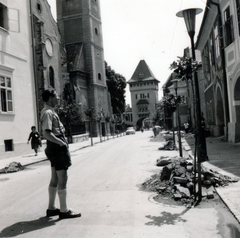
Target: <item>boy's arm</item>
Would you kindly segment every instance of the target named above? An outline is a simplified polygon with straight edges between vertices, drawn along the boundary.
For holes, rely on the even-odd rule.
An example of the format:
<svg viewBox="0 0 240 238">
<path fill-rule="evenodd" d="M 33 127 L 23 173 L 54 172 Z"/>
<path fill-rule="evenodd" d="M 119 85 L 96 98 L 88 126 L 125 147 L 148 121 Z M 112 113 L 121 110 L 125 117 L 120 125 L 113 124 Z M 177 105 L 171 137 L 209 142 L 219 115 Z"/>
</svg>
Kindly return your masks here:
<svg viewBox="0 0 240 238">
<path fill-rule="evenodd" d="M 53 131 L 48 130 L 44 130 L 43 132 L 43 136 L 48 140 L 52 142 L 60 145 L 61 146 L 67 146 L 65 142 L 55 136 L 52 132 Z"/>
</svg>

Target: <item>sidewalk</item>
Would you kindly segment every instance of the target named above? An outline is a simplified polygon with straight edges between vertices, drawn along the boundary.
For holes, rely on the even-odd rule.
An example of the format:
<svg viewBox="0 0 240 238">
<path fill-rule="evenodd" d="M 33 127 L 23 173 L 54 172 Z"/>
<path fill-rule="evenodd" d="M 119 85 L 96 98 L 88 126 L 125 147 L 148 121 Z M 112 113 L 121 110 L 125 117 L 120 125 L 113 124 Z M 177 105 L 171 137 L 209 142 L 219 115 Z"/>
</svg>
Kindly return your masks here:
<svg viewBox="0 0 240 238">
<path fill-rule="evenodd" d="M 22 166 L 26 166 L 31 164 L 38 163 L 47 159 L 44 151 L 46 145 L 43 145 L 40 149 L 37 156 L 35 156 L 35 153 L 33 149 L 32 152 L 32 153 L 19 156 L 10 157 L 8 158 L 0 159 L 0 169 L 2 169 L 9 165 L 12 162 L 17 162 L 21 163 Z M 92 146 L 91 145 L 91 138 L 88 139 L 88 140 L 80 142 L 69 144 L 69 147 L 70 153 L 84 148 Z M 96 144 L 101 143 L 99 137 L 94 137 L 92 138 L 93 146 Z M 124 136 L 122 134 L 117 135 L 108 137 L 108 141 L 109 140 Z M 102 137 L 102 142 L 107 141 L 107 137 Z"/>
<path fill-rule="evenodd" d="M 21 163 L 22 166 L 25 166 L 43 161 L 47 159 L 44 151 L 45 147 L 45 145 L 44 144 L 41 148 L 40 146 L 40 150 L 37 156 L 35 156 L 35 151 L 34 153 L 33 149 L 31 154 L 29 154 L 18 156 L 2 159 L 0 159 L 0 169 L 1 169 L 7 166 L 12 162 L 17 162 Z M 84 148 L 87 147 L 91 146 L 91 138 L 88 139 L 88 140 L 76 143 L 70 144 L 69 143 L 69 147 L 70 153 Z M 93 137 L 93 145 L 101 142 L 99 137 L 95 137 L 94 139 Z"/>
<path fill-rule="evenodd" d="M 223 142 L 221 138 L 217 138 L 208 137 L 206 140 L 207 146 L 207 150 L 209 161 L 202 163 L 202 166 L 227 176 L 234 178 L 240 179 L 240 143 L 235 143 L 235 144 L 227 142 Z M 217 187 L 216 191 L 226 205 L 240 223 L 240 207 L 239 203 L 240 191 L 240 181 L 229 184 L 229 186 L 223 187 Z M 183 145 L 190 155 L 194 158 L 194 144 L 195 138 L 183 138 Z"/>
</svg>

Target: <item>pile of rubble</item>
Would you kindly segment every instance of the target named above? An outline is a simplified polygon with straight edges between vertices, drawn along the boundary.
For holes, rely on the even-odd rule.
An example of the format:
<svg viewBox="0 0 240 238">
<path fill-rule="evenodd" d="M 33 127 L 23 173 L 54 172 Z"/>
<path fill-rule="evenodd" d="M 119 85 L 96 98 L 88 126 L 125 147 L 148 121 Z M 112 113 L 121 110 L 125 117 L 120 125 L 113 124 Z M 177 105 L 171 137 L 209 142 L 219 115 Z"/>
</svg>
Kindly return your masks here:
<svg viewBox="0 0 240 238">
<path fill-rule="evenodd" d="M 24 169 L 24 166 L 20 165 L 22 164 L 18 162 L 12 162 L 7 166 L 4 167 L 6 168 L 0 169 L 0 174 L 3 173 L 10 173 L 17 172 Z"/>
<path fill-rule="evenodd" d="M 165 197 L 170 197 L 178 201 L 183 204 L 193 203 L 194 197 L 194 183 L 196 184 L 198 180 L 198 175 L 197 171 L 195 171 L 192 159 L 177 157 L 170 158 L 168 157 L 162 157 L 157 160 L 157 166 L 162 167 L 160 173 L 154 175 L 147 181 L 142 184 L 142 188 L 149 191 L 153 191 Z M 237 179 L 226 176 L 214 171 L 204 168 L 201 169 L 202 192 L 202 196 L 210 199 L 214 197 L 214 188 L 220 186 L 226 186 L 230 183 L 237 182 Z M 197 191 L 197 185 L 196 188 Z"/>
<path fill-rule="evenodd" d="M 159 147 L 159 150 L 175 150 L 176 148 L 176 146 L 173 140 L 169 139 L 166 143 L 164 143 L 162 147 Z"/>
<path fill-rule="evenodd" d="M 153 137 L 150 141 L 153 142 L 165 142 L 163 143 L 162 144 L 162 146 L 158 149 L 161 150 L 175 150 L 176 148 L 175 144 L 173 140 L 173 136 L 172 132 L 168 131 L 164 131 L 162 132 L 161 132 L 157 135 Z"/>
</svg>

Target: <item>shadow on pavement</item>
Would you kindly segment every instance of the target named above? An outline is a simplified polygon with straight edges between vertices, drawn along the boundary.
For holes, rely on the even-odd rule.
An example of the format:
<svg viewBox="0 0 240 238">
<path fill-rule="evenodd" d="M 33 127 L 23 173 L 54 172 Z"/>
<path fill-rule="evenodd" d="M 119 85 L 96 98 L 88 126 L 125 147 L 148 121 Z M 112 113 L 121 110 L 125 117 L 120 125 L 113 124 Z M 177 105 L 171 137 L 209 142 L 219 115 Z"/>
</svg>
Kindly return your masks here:
<svg viewBox="0 0 240 238">
<path fill-rule="evenodd" d="M 240 163 L 239 157 L 240 151 L 240 145 L 237 143 L 232 143 L 223 141 L 220 139 L 209 137 L 206 138 L 207 148 L 207 152 L 209 159 L 209 163 L 236 176 L 240 177 L 240 169 L 239 171 Z M 192 149 L 193 152 L 194 150 L 194 143 L 195 139 L 193 138 L 185 138 L 187 142 Z"/>
<path fill-rule="evenodd" d="M 45 228 L 51 226 L 55 225 L 59 220 L 60 219 L 52 220 L 51 218 L 45 217 L 40 217 L 40 218 L 36 220 L 28 221 L 18 222 L 10 226 L 3 229 L 0 233 L 0 237 L 13 237 L 37 230 Z"/>
<path fill-rule="evenodd" d="M 156 217 L 158 216 L 145 216 L 148 218 L 152 220 L 151 222 L 145 223 L 145 225 L 150 226 L 155 226 L 170 225 L 174 225 L 178 222 L 187 222 L 187 220 L 181 218 L 182 214 L 183 215 L 190 210 L 190 208 L 186 208 L 184 211 L 179 214 L 172 214 L 168 212 L 161 212 L 162 216 Z"/>
</svg>

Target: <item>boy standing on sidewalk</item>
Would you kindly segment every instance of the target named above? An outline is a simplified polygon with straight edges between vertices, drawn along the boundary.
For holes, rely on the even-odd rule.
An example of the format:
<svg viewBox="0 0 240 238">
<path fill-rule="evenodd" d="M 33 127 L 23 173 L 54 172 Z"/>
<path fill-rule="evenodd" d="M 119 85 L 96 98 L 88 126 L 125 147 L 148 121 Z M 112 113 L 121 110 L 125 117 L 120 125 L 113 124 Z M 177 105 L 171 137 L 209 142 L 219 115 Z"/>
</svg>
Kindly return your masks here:
<svg viewBox="0 0 240 238">
<path fill-rule="evenodd" d="M 67 142 L 64 136 L 65 129 L 59 118 L 57 114 L 54 110 L 54 107 L 58 104 L 59 98 L 55 91 L 45 90 L 42 95 L 43 101 L 45 102 L 45 106 L 41 112 L 41 117 L 40 117 L 43 135 L 47 140 L 47 146 L 45 150 L 46 155 L 50 161 L 51 165 L 51 178 L 48 190 L 49 192 L 49 204 L 48 208 L 46 212 L 48 217 L 58 215 L 60 219 L 80 217 L 81 215 L 80 213 L 76 213 L 68 209 L 66 200 L 67 196 L 67 178 L 68 180 L 67 171 L 71 164 L 71 160 Z M 60 204 L 60 209 L 55 208 L 55 199 L 58 192 Z"/>
</svg>

